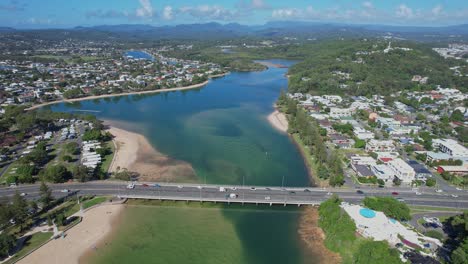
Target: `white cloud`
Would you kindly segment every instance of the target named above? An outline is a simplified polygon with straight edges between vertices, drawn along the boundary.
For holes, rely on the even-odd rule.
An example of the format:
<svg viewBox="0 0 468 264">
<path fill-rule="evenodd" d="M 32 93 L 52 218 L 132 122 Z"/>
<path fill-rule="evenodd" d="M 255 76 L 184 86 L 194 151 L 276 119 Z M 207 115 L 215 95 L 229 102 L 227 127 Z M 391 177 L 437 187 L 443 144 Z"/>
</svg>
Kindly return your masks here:
<svg viewBox="0 0 468 264">
<path fill-rule="evenodd" d="M 179 8 L 178 12 L 183 14 L 187 14 L 195 18 L 202 20 L 216 20 L 227 21 L 232 20 L 239 17 L 239 15 L 236 11 L 227 9 L 221 6 L 215 5 L 202 5 L 194 7 L 187 6 Z"/>
<path fill-rule="evenodd" d="M 170 6 L 165 6 L 163 10 L 163 16 L 162 14 L 163 19 L 168 20 L 172 20 L 173 18 L 173 8 Z"/>
<path fill-rule="evenodd" d="M 374 7 L 373 3 L 369 1 L 366 1 L 362 3 L 362 6 L 368 9 L 374 9 Z"/>
<path fill-rule="evenodd" d="M 268 8 L 269 6 L 262 0 L 252 0 L 251 6 L 254 8 L 259 9 Z"/>
<path fill-rule="evenodd" d="M 283 9 L 277 9 L 273 10 L 272 15 L 273 18 L 276 19 L 298 19 L 300 18 L 304 15 L 302 11 L 296 8 L 285 8 Z"/>
<path fill-rule="evenodd" d="M 438 16 L 442 14 L 443 10 L 443 9 L 442 5 L 438 5 L 434 7 L 431 11 L 434 16 Z"/>
<path fill-rule="evenodd" d="M 136 16 L 139 17 L 145 18 L 146 17 L 152 17 L 153 15 L 153 8 L 151 3 L 150 0 L 139 0 L 141 6 L 137 9 L 136 10 Z"/>
<path fill-rule="evenodd" d="M 400 18 L 405 18 L 405 19 L 409 18 L 413 18 L 414 15 L 413 10 L 404 4 L 400 4 L 402 5 L 399 5 L 396 11 L 396 16 Z"/>
</svg>

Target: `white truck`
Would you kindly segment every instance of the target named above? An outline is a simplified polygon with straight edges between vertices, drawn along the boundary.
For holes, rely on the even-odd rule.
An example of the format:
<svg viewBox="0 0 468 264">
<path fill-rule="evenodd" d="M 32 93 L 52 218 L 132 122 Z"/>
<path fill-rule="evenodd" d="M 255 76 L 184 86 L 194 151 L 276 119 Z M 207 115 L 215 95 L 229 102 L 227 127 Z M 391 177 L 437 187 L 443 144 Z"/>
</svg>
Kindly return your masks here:
<svg viewBox="0 0 468 264">
<path fill-rule="evenodd" d="M 229 194 L 229 198 L 234 199 L 238 197 L 238 195 L 234 193 L 230 193 L 232 194 Z"/>
<path fill-rule="evenodd" d="M 219 187 L 219 192 L 226 192 L 226 188 L 224 187 Z"/>
<path fill-rule="evenodd" d="M 128 189 L 134 189 L 135 188 L 135 184 L 134 183 L 130 183 L 125 187 Z"/>
</svg>

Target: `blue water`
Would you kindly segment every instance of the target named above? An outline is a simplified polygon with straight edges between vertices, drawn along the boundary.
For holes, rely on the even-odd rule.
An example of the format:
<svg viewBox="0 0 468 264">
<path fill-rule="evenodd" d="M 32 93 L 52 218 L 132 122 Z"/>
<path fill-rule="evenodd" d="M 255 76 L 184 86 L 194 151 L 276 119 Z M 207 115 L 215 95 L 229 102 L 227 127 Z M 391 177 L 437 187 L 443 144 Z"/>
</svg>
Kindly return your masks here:
<svg viewBox="0 0 468 264">
<path fill-rule="evenodd" d="M 99 118 L 113 121 L 123 128 L 144 134 L 156 149 L 174 159 L 191 164 L 195 173 L 194 178 L 200 182 L 221 184 L 272 185 L 280 186 L 284 177 L 284 186 L 306 186 L 310 184 L 307 170 L 299 151 L 288 136 L 274 129 L 268 122 L 266 118 L 272 111 L 281 89 L 287 89 L 286 69 L 271 68 L 261 72 L 232 73 L 222 78 L 212 80 L 201 89 L 152 94 L 124 96 L 71 103 L 65 103 L 49 106 L 54 111 L 94 110 Z M 279 210 L 268 207 L 246 207 L 250 210 L 233 210 L 227 205 L 222 211 L 225 218 L 235 229 L 235 240 L 242 244 L 242 254 L 248 263 L 317 263 L 316 256 L 306 251 L 298 236 L 297 230 L 301 210 Z M 203 255 L 204 246 L 196 243 L 182 250 L 187 255 L 199 256 L 191 262 L 196 263 L 213 263 L 213 259 Z M 241 258 L 233 258 L 233 249 L 226 247 L 218 255 L 227 256 L 216 263 L 244 263 Z M 185 242 L 176 237 L 170 237 L 165 247 L 155 249 L 153 257 L 157 260 L 158 250 L 165 251 Z M 195 238 L 205 236 L 197 230 L 188 228 L 185 232 Z M 275 60 L 274 63 L 288 65 L 292 62 Z M 232 241 L 218 241 L 222 244 L 235 243 Z M 184 258 L 179 259 L 170 263 L 182 263 Z M 128 251 L 141 250 L 124 246 Z M 162 223 L 157 228 L 170 228 Z"/>
<path fill-rule="evenodd" d="M 141 51 L 137 51 L 131 50 L 133 51 L 127 51 L 124 55 L 125 57 L 130 56 L 135 59 L 144 59 L 153 61 L 155 60 L 153 56 L 145 52 Z"/>
</svg>

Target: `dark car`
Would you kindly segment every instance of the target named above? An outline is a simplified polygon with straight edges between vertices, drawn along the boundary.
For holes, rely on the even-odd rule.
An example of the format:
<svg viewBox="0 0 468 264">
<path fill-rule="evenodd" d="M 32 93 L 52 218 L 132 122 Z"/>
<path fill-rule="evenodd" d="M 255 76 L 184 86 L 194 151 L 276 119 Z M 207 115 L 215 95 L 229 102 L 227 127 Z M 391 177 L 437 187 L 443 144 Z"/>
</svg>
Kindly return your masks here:
<svg viewBox="0 0 468 264">
<path fill-rule="evenodd" d="M 360 194 L 364 194 L 365 193 L 361 190 L 357 190 L 356 193 Z"/>
<path fill-rule="evenodd" d="M 399 193 L 397 192 L 393 192 L 390 194 L 395 195 L 399 195 Z"/>
<path fill-rule="evenodd" d="M 143 187 L 149 187 L 149 185 L 147 184 L 142 184 Z"/>
<path fill-rule="evenodd" d="M 296 194 L 296 192 L 295 191 L 291 191 L 288 193 L 292 194 Z"/>
<path fill-rule="evenodd" d="M 304 189 L 304 192 L 312 192 L 308 189 Z"/>
</svg>

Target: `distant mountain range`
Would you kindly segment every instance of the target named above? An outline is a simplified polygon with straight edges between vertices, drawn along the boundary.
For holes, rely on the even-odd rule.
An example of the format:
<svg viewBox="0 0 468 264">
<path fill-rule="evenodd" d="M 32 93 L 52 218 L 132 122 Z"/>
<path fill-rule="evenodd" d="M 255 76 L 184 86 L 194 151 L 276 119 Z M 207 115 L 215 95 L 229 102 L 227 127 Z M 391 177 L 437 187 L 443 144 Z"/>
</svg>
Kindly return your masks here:
<svg viewBox="0 0 468 264">
<path fill-rule="evenodd" d="M 0 27 L 0 33 L 11 32 L 49 32 L 66 31 L 71 33 L 75 33 L 80 36 L 84 34 L 92 33 L 91 36 L 97 37 L 104 32 L 103 37 L 115 36 L 132 38 L 167 39 L 173 38 L 178 39 L 217 39 L 248 36 L 253 37 L 284 37 L 317 38 L 329 36 L 373 36 L 387 34 L 391 34 L 398 37 L 420 40 L 428 40 L 441 39 L 451 37 L 457 37 L 466 40 L 468 39 L 468 24 L 460 25 L 437 27 L 393 26 L 385 25 L 369 25 L 326 23 L 291 21 L 275 21 L 261 25 L 247 26 L 236 23 L 224 24 L 217 23 L 189 24 L 184 24 L 172 26 L 157 26 L 138 24 L 106 25 L 87 27 L 77 27 L 69 29 L 22 30 L 5 27 Z"/>
</svg>

